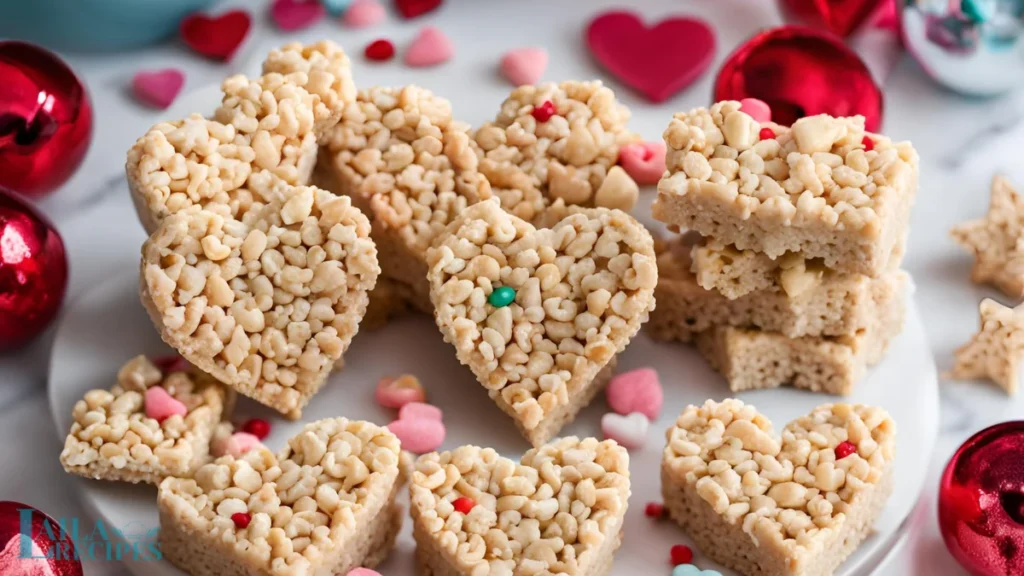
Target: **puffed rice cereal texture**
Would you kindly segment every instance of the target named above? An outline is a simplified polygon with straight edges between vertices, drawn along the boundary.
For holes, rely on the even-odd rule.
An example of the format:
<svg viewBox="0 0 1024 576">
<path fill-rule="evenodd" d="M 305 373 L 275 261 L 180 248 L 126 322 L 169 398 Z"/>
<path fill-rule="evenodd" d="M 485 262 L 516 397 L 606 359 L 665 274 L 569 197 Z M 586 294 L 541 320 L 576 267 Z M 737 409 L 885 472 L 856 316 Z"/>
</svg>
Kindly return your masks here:
<svg viewBox="0 0 1024 576">
<path fill-rule="evenodd" d="M 906 232 L 910 209 L 916 196 L 918 181 L 918 155 L 909 143 L 894 143 L 885 136 L 865 132 L 863 117 L 835 118 L 825 115 L 801 118 L 791 128 L 759 123 L 741 110 L 738 102 L 726 101 L 675 115 L 663 135 L 667 145 L 667 174 L 658 185 L 658 196 L 652 208 L 654 218 L 744 250 L 758 251 L 774 259 L 788 252 L 801 252 L 805 258 L 821 258 L 829 269 L 877 277 L 886 271 L 892 250 Z M 770 128 L 776 137 L 761 139 L 760 129 Z M 870 140 L 873 150 L 866 150 L 865 139 Z"/>
<path fill-rule="evenodd" d="M 603 576 L 609 573 L 614 553 L 621 543 L 623 520 L 631 491 L 627 451 L 613 442 L 571 437 L 528 451 L 519 463 L 499 456 L 493 449 L 465 446 L 450 452 L 428 454 L 418 459 L 411 483 L 411 508 L 420 574 L 435 576 L 501 576 L 528 575 Z M 476 504 L 467 514 L 456 510 L 452 503 L 460 498 L 469 498 Z"/>
<path fill-rule="evenodd" d="M 210 444 L 216 427 L 221 420 L 230 417 L 234 394 L 212 378 L 195 369 L 164 372 L 143 355 L 130 359 L 118 372 L 116 384 L 109 390 L 97 389 L 89 391 L 74 407 L 72 414 L 73 422 L 60 457 L 61 463 L 67 472 L 92 479 L 157 484 L 168 476 L 189 477 L 208 460 Z M 144 402 L 146 390 L 155 386 L 163 387 L 171 397 L 184 404 L 188 411 L 185 415 L 175 415 L 160 421 L 147 417 Z"/>
<path fill-rule="evenodd" d="M 865 540 L 891 492 L 896 425 L 882 408 L 862 405 L 826 404 L 787 424 L 780 437 L 773 432 L 771 422 L 753 407 L 733 398 L 720 403 L 709 400 L 702 406 L 689 406 L 666 433 L 667 442 L 662 463 L 663 500 L 672 519 L 679 523 L 705 556 L 746 576 L 823 576 L 830 575 Z M 837 459 L 835 448 L 848 440 L 857 450 L 844 458 Z"/>
<path fill-rule="evenodd" d="M 623 211 L 604 209 L 576 209 L 552 227 L 539 229 L 502 209 L 496 199 L 468 207 L 427 253 L 432 301 L 435 307 L 435 320 L 446 340 L 455 346 L 458 359 L 470 368 L 495 401 L 509 413 L 534 447 L 545 443 L 565 423 L 570 422 L 576 413 L 566 414 L 567 407 L 581 408 L 580 397 L 595 390 L 589 386 L 627 345 L 654 308 L 654 291 L 658 278 L 652 237 L 641 224 Z M 487 301 L 491 293 L 499 286 L 514 288 L 515 298 L 511 304 L 497 308 Z"/>
<path fill-rule="evenodd" d="M 385 428 L 366 422 L 335 418 L 310 423 L 277 455 L 262 447 L 250 451 L 238 459 L 226 455 L 200 468 L 193 479 L 169 478 L 160 483 L 158 498 L 161 551 L 175 566 L 194 576 L 308 576 L 316 574 L 345 574 L 358 566 L 373 568 L 387 557 L 402 522 L 401 509 L 395 502 L 399 486 L 400 441 Z M 241 528 L 231 519 L 234 514 L 248 514 L 248 524 Z"/>
<path fill-rule="evenodd" d="M 141 299 L 163 339 L 196 366 L 241 393 L 275 409 L 290 418 L 298 418 L 307 402 L 320 389 L 335 362 L 341 358 L 358 328 L 379 273 L 376 250 L 370 236 L 370 222 L 348 199 L 311 187 L 297 187 L 286 202 L 272 201 L 250 225 L 231 217 L 226 205 L 194 206 L 168 218 L 143 246 L 140 276 Z"/>
</svg>

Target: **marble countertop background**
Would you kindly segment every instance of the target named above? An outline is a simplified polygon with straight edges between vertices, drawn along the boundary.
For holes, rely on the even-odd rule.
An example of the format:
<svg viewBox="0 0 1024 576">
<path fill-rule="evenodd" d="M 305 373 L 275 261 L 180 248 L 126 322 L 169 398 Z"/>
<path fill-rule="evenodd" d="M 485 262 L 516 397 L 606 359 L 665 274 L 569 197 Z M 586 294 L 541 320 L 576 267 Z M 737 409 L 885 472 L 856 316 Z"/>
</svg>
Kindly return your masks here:
<svg viewBox="0 0 1024 576">
<path fill-rule="evenodd" d="M 1003 173 L 1024 187 L 1024 162 L 1020 161 L 1024 137 L 1024 91 L 993 100 L 966 99 L 934 85 L 908 55 L 899 60 L 886 84 L 886 133 L 895 138 L 912 140 L 921 155 L 921 190 L 912 218 L 912 234 L 905 266 L 916 278 L 916 294 L 940 373 L 950 367 L 953 351 L 977 329 L 977 303 L 986 296 L 1007 302 L 1007 298 L 990 289 L 969 283 L 971 257 L 952 243 L 947 232 L 956 223 L 985 213 L 992 174 Z M 124 181 L 122 151 L 163 115 L 135 104 L 126 88 L 136 70 L 175 66 L 186 70 L 187 90 L 211 84 L 236 71 L 254 72 L 264 52 L 287 38 L 266 22 L 264 0 L 229 0 L 218 5 L 217 11 L 243 5 L 254 13 L 254 27 L 247 42 L 232 64 L 220 64 L 196 58 L 175 42 L 125 55 L 64 55 L 88 85 L 95 109 L 96 127 L 90 152 L 82 168 L 63 189 L 38 203 L 64 233 L 72 270 L 67 302 L 73 301 L 92 285 L 115 272 L 96 255 L 123 242 L 139 242 L 143 235 L 132 210 Z M 0 498 L 37 506 L 55 517 L 87 517 L 77 501 L 74 479 L 64 474 L 57 459 L 63 441 L 54 432 L 45 394 L 52 331 L 28 348 L 0 358 L 0 494 Z M 976 431 L 1000 421 L 1024 418 L 1024 397 L 1008 398 L 992 384 L 942 381 L 940 437 L 933 456 L 928 483 L 911 526 L 911 535 L 876 574 L 887 576 L 914 574 L 963 575 L 943 546 L 935 520 L 935 494 L 942 467 L 959 444 Z M 729 6 L 721 12 L 743 15 L 718 24 L 722 42 L 713 71 L 737 43 L 759 28 L 782 22 L 770 0 L 715 0 Z M 327 21 L 302 37 L 332 37 L 355 51 L 375 37 L 374 31 L 353 33 Z M 680 109 L 705 104 L 713 76 L 711 72 L 672 104 Z M 87 561 L 86 576 L 108 576 L 128 574 L 117 562 Z M 417 22 L 397 24 L 403 34 L 431 21 L 429 17 Z M 459 10 L 459 4 L 482 0 L 450 0 L 446 10 Z M 470 96 L 446 94 L 457 104 Z M 681 13 L 696 0 L 679 2 Z"/>
</svg>

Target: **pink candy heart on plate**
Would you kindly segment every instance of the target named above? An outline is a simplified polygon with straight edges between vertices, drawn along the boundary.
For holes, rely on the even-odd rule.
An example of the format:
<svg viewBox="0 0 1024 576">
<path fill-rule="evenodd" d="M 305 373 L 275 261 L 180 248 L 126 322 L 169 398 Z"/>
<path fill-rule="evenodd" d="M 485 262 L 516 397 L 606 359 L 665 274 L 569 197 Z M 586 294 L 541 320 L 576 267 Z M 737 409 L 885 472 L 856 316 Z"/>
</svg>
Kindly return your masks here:
<svg viewBox="0 0 1024 576">
<path fill-rule="evenodd" d="M 422 454 L 435 451 L 443 444 L 446 436 L 446 429 L 441 419 L 443 415 L 441 409 L 422 403 L 410 403 L 405 405 L 399 413 L 399 418 L 391 423 L 386 427 L 400 440 L 402 449 L 417 454 Z"/>
<path fill-rule="evenodd" d="M 414 376 L 406 374 L 396 378 L 386 377 L 380 379 L 375 392 L 375 398 L 378 404 L 386 408 L 399 409 L 411 402 L 423 403 L 427 397 L 419 380 Z"/>
<path fill-rule="evenodd" d="M 386 17 L 386 10 L 380 3 L 375 0 L 355 0 L 345 11 L 343 18 L 343 23 L 347 26 L 354 28 L 364 28 L 376 25 L 384 21 Z"/>
<path fill-rule="evenodd" d="M 618 163 L 634 181 L 641 185 L 653 185 L 658 183 L 666 169 L 666 144 L 662 141 L 656 142 L 647 142 L 628 144 L 620 148 Z"/>
<path fill-rule="evenodd" d="M 152 418 L 160 422 L 175 415 L 185 416 L 188 411 L 186 406 L 181 402 L 171 396 L 163 387 L 157 386 L 152 386 L 145 391 L 144 402 L 145 413 L 148 418 Z"/>
<path fill-rule="evenodd" d="M 304 29 L 316 23 L 326 15 L 326 9 L 322 3 L 316 0 L 274 0 L 271 6 L 271 17 L 279 29 L 286 31 L 295 31 Z"/>
<path fill-rule="evenodd" d="M 609 406 L 617 413 L 621 415 L 628 415 L 637 411 L 652 421 L 656 420 L 661 412 L 663 401 L 663 392 L 657 372 L 650 368 L 641 368 L 613 376 L 607 388 L 606 395 Z"/>
<path fill-rule="evenodd" d="M 601 426 L 604 437 L 615 441 L 620 445 L 628 449 L 640 449 L 646 444 L 649 421 L 645 415 L 637 412 L 625 416 L 614 413 L 607 413 L 602 417 Z"/>
<path fill-rule="evenodd" d="M 238 432 L 221 439 L 216 439 L 211 446 L 211 454 L 215 457 L 219 457 L 225 455 L 230 455 L 237 458 L 249 451 L 261 445 L 259 438 L 252 434 L 244 432 Z"/>
<path fill-rule="evenodd" d="M 411 67 L 426 67 L 438 65 L 447 61 L 454 56 L 454 46 L 448 37 L 438 28 L 431 26 L 425 26 L 410 45 L 405 55 L 405 63 Z"/>
<path fill-rule="evenodd" d="M 440 422 L 443 420 L 443 410 L 432 405 L 420 402 L 412 402 L 404 405 L 399 411 L 398 416 L 398 420 L 434 420 Z"/>
<path fill-rule="evenodd" d="M 741 106 L 740 110 L 750 116 L 759 123 L 763 123 L 770 122 L 772 117 L 771 109 L 769 105 L 763 101 L 755 98 L 745 98 L 740 101 Z"/>
<path fill-rule="evenodd" d="M 548 54 L 543 48 L 523 48 L 506 52 L 502 57 L 500 63 L 500 71 L 514 86 L 529 85 L 535 84 L 539 81 L 547 67 L 549 59 Z"/>
<path fill-rule="evenodd" d="M 166 109 L 171 105 L 185 84 L 185 74 L 179 69 L 169 68 L 155 71 L 141 71 L 135 74 L 132 80 L 132 92 L 139 101 L 159 109 Z"/>
</svg>

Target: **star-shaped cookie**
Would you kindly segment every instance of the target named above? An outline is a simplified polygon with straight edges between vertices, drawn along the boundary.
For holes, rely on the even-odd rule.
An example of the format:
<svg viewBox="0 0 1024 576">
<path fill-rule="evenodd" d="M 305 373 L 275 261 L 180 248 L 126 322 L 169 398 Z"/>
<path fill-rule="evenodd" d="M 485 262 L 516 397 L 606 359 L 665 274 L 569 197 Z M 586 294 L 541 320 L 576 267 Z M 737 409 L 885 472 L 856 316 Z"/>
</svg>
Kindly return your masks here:
<svg viewBox="0 0 1024 576">
<path fill-rule="evenodd" d="M 988 378 L 995 382 L 1009 394 L 1015 394 L 1018 386 L 1020 359 L 1024 356 L 1024 304 L 1011 308 L 1003 305 L 991 299 L 984 299 L 980 305 L 981 326 L 978 333 L 966 344 L 955 351 L 955 363 L 948 376 L 958 379 Z"/>
<path fill-rule="evenodd" d="M 1007 179 L 997 175 L 993 180 L 989 210 L 985 217 L 960 224 L 951 231 L 953 238 L 960 244 L 974 253 L 976 261 L 972 271 L 972 280 L 977 283 L 993 284 L 1009 296 L 1016 298 L 1024 298 L 1024 200 Z"/>
</svg>

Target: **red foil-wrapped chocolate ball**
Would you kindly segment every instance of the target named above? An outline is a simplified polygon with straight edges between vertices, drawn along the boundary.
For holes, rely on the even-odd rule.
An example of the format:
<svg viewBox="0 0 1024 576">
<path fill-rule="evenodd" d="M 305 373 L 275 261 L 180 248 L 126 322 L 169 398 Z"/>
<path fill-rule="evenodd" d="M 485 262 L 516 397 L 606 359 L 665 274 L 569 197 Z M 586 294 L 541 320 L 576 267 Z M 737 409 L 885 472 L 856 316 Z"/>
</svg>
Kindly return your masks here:
<svg viewBox="0 0 1024 576">
<path fill-rule="evenodd" d="M 866 120 L 866 129 L 875 132 L 881 127 L 883 112 L 883 95 L 863 61 L 839 39 L 829 34 L 800 26 L 783 26 L 756 34 L 731 54 L 720 71 L 715 82 L 714 97 L 715 101 L 757 98 L 771 106 L 773 121 L 788 126 L 801 117 L 826 113 L 835 116 L 863 115 Z"/>
<path fill-rule="evenodd" d="M 74 543 L 58 522 L 36 508 L 15 502 L 5 501 L 0 503 L 0 574 L 7 576 L 83 576 L 83 571 Z"/>
<path fill-rule="evenodd" d="M 962 566 L 975 576 L 1002 576 L 1024 574 L 1024 421 L 1013 421 L 993 426 L 974 435 L 961 446 L 948 463 L 941 480 L 938 509 L 940 529 L 947 548 Z"/>
<path fill-rule="evenodd" d="M 0 189 L 0 352 L 23 346 L 48 327 L 58 312 L 64 297 L 68 276 L 68 268 L 63 241 L 50 222 L 31 207 L 11 194 Z"/>
<path fill-rule="evenodd" d="M 0 42 L 0 186 L 31 197 L 37 197 L 49 193 L 65 182 L 81 163 L 89 146 L 92 129 L 92 110 L 85 88 L 67 65 L 54 54 L 27 42 Z"/>
</svg>

